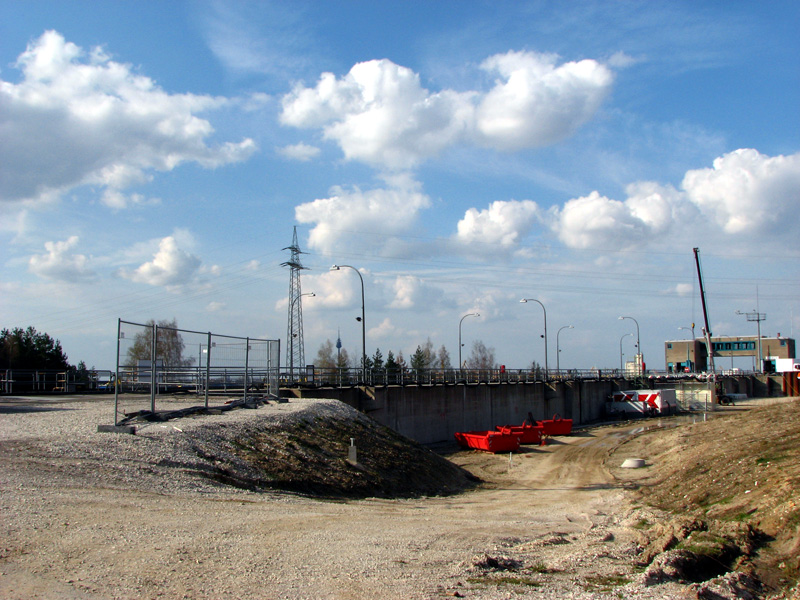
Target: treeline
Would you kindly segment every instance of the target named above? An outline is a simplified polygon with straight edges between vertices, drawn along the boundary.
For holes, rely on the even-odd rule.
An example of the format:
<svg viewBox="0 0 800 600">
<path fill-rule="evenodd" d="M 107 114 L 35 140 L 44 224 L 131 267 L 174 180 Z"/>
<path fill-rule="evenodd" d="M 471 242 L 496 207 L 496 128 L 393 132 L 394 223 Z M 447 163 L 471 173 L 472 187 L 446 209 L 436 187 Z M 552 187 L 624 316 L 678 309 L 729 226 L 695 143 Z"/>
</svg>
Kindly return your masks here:
<svg viewBox="0 0 800 600">
<path fill-rule="evenodd" d="M 60 341 L 54 339 L 47 334 L 38 332 L 34 327 L 30 326 L 25 329 L 18 327 L 11 329 L 4 328 L 0 333 L 0 369 L 41 370 L 49 369 L 58 370 L 69 370 L 73 368 L 69 363 L 68 358 L 62 349 Z"/>
<path fill-rule="evenodd" d="M 424 344 L 418 345 L 415 351 L 407 361 L 402 351 L 395 352 L 389 349 L 385 357 L 379 347 L 372 356 L 366 359 L 366 369 L 376 371 L 397 372 L 408 369 L 433 369 L 442 370 L 458 368 L 457 364 L 453 364 L 450 353 L 444 344 L 437 350 L 429 337 Z M 361 367 L 360 357 L 352 358 L 345 348 L 336 348 L 329 338 L 320 346 L 314 363 L 315 367 L 321 369 L 348 368 Z M 471 353 L 464 361 L 463 368 L 474 369 L 490 369 L 497 368 L 494 348 L 488 348 L 481 340 L 475 340 L 472 345 Z"/>
</svg>

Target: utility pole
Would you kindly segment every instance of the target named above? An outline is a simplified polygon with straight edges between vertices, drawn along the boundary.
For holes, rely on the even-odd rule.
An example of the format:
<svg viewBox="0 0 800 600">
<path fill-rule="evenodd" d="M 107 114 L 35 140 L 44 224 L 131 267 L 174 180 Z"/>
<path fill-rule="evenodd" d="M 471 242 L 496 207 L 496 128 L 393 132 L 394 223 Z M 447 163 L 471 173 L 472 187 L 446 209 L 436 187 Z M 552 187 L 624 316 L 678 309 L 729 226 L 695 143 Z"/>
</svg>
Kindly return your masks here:
<svg viewBox="0 0 800 600">
<path fill-rule="evenodd" d="M 741 315 L 745 315 L 748 322 L 757 322 L 757 345 L 759 372 L 763 374 L 764 372 L 763 366 L 764 364 L 762 350 L 761 337 L 760 322 L 766 320 L 767 315 L 765 313 L 761 313 L 756 310 L 745 313 L 737 310 L 735 314 Z"/>
<path fill-rule="evenodd" d="M 300 252 L 297 236 L 296 225 L 293 231 L 293 238 L 291 246 L 282 249 L 291 251 L 290 259 L 280 265 L 290 267 L 290 279 L 286 355 L 286 363 L 289 367 L 291 377 L 293 381 L 295 364 L 300 368 L 305 364 L 302 315 L 300 271 L 306 269 L 300 262 Z"/>
</svg>

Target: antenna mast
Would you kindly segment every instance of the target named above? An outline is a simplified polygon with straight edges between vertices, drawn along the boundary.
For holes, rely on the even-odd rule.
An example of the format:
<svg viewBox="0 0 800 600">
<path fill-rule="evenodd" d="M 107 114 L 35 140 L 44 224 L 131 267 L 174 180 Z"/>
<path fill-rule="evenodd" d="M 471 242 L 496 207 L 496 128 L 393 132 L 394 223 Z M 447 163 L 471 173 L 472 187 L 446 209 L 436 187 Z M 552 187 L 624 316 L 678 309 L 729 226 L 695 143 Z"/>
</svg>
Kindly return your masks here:
<svg viewBox="0 0 800 600">
<path fill-rule="evenodd" d="M 291 251 L 290 259 L 280 265 L 290 267 L 290 281 L 288 317 L 286 363 L 289 367 L 290 373 L 290 378 L 294 379 L 293 373 L 295 366 L 301 367 L 305 364 L 302 315 L 300 271 L 307 268 L 301 265 L 300 257 L 301 251 L 298 243 L 296 225 L 293 231 L 293 238 L 291 246 L 282 249 Z"/>
</svg>

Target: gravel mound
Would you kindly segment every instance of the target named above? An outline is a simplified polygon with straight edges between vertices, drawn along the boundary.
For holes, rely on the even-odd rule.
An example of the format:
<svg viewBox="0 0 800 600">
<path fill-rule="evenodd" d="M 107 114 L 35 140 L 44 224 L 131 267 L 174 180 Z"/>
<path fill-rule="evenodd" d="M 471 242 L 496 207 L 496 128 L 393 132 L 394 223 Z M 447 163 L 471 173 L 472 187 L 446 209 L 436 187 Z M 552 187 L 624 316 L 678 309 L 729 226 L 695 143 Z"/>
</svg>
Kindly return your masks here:
<svg viewBox="0 0 800 600">
<path fill-rule="evenodd" d="M 165 494 L 289 491 L 324 497 L 415 497 L 454 493 L 474 485 L 474 479 L 467 472 L 421 446 L 380 425 L 345 404 L 335 400 L 298 400 L 290 402 L 269 402 L 255 409 L 242 408 L 218 414 L 195 414 L 171 420 L 136 422 L 136 434 L 99 433 L 96 426 L 109 422 L 111 415 L 107 403 L 86 402 L 63 409 L 56 404 L 39 407 L 35 428 L 27 417 L 31 409 L 6 412 L 0 430 L 0 449 L 13 465 L 15 456 L 40 462 L 39 469 L 21 471 L 20 476 L 38 479 L 26 482 L 29 486 L 57 480 L 64 485 L 71 480 L 121 489 L 127 488 Z M 358 459 L 349 461 L 352 443 Z"/>
</svg>

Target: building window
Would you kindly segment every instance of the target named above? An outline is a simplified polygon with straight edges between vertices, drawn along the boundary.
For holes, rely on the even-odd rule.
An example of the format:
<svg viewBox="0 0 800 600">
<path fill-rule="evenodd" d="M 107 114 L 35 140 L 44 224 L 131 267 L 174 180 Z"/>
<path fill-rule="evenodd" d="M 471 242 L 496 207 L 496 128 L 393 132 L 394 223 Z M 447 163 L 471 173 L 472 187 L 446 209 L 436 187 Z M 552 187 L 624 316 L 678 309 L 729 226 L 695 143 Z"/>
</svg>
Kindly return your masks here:
<svg viewBox="0 0 800 600">
<path fill-rule="evenodd" d="M 668 343 L 667 346 L 668 349 L 672 349 L 672 347 L 673 347 L 671 343 Z"/>
</svg>

